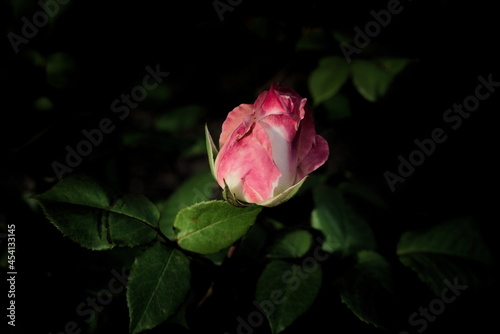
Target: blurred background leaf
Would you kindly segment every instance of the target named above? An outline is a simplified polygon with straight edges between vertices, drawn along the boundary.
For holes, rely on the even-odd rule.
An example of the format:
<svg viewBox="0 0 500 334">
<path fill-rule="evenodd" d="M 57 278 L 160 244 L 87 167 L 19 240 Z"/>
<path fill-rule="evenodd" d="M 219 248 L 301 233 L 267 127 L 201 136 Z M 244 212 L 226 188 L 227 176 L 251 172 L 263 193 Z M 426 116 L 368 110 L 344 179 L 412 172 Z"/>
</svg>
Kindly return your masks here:
<svg viewBox="0 0 500 334">
<path fill-rule="evenodd" d="M 180 247 L 186 250 L 202 254 L 208 254 L 217 252 L 222 249 L 230 246 L 243 236 L 254 223 L 257 216 L 262 208 L 255 205 L 243 208 L 235 207 L 224 201 L 205 201 L 180 209 L 175 218 L 174 227 L 176 234 L 176 239 Z"/>
<path fill-rule="evenodd" d="M 267 255 L 270 258 L 298 258 L 304 256 L 310 248 L 312 244 L 312 235 L 308 231 L 302 230 L 294 230 L 282 234 L 277 237 L 275 244 L 272 245 Z"/>
<path fill-rule="evenodd" d="M 349 66 L 343 57 L 325 57 L 320 60 L 318 66 L 311 74 L 309 78 L 309 89 L 313 98 L 314 105 L 317 105 L 334 96 L 339 90 L 348 78 L 349 72 Z"/>
<path fill-rule="evenodd" d="M 426 283 L 435 294 L 439 295 L 446 286 L 444 280 L 452 281 L 457 279 L 459 283 L 465 285 L 469 288 L 475 288 L 491 286 L 491 271 L 494 265 L 493 260 L 487 248 L 480 233 L 476 228 L 474 220 L 470 217 L 463 217 L 444 222 L 426 230 L 404 232 L 397 246 L 397 253 L 401 262 L 416 272 L 422 281 Z"/>
<path fill-rule="evenodd" d="M 325 238 L 322 248 L 326 252 L 337 253 L 341 256 L 346 256 L 354 254 L 360 250 L 376 250 L 376 244 L 375 239 L 371 229 L 367 222 L 346 202 L 339 191 L 331 187 L 323 186 L 318 186 L 314 191 L 315 209 L 312 211 L 311 220 L 312 227 L 322 232 Z"/>
<path fill-rule="evenodd" d="M 351 65 L 352 71 L 352 80 L 359 93 L 370 102 L 374 102 L 386 94 L 395 76 L 409 63 L 410 59 L 390 58 L 380 58 L 369 61 L 363 60 L 353 60 Z"/>
</svg>

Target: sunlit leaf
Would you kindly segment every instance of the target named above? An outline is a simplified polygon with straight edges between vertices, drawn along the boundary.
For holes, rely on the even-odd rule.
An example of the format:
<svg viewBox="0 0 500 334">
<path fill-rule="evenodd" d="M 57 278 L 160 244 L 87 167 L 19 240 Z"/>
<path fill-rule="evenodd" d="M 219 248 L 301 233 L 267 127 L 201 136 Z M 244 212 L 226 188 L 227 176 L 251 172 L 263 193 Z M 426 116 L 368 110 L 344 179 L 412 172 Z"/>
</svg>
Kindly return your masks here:
<svg viewBox="0 0 500 334">
<path fill-rule="evenodd" d="M 240 208 L 235 207 L 224 201 L 208 201 L 195 204 L 179 211 L 174 222 L 174 227 L 176 230 L 177 242 L 181 248 L 194 252 L 202 254 L 208 254 L 217 252 L 231 245 L 243 236 L 254 222 L 258 214 L 262 208 L 258 206 L 254 205 L 248 207 Z"/>
</svg>

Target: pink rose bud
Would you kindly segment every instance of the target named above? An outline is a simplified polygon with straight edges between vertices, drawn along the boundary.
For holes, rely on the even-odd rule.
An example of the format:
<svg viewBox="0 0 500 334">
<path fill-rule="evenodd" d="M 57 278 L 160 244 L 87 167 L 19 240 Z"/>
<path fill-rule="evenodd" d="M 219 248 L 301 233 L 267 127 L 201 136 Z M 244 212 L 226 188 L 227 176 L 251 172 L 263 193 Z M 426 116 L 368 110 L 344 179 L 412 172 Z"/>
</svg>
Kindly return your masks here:
<svg viewBox="0 0 500 334">
<path fill-rule="evenodd" d="M 296 193 L 309 174 L 324 164 L 330 154 L 327 141 L 316 133 L 311 113 L 306 104 L 306 100 L 290 88 L 284 87 L 274 83 L 268 91 L 261 92 L 254 104 L 242 104 L 231 111 L 222 125 L 222 132 L 220 136 L 218 153 L 207 129 L 207 144 L 212 172 L 218 183 L 225 190 L 224 196 L 232 205 L 243 205 L 253 203 L 263 206 L 275 206 L 288 200 Z"/>
</svg>

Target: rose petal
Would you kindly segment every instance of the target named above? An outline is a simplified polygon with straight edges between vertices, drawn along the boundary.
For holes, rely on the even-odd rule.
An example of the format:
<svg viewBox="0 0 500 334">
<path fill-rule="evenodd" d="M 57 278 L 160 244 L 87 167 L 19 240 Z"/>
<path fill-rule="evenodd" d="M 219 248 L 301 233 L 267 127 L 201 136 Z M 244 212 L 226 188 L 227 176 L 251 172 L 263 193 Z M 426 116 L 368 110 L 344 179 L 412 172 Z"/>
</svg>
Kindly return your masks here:
<svg viewBox="0 0 500 334">
<path fill-rule="evenodd" d="M 275 90 L 271 87 L 266 96 L 260 107 L 257 112 L 257 120 L 266 116 L 274 114 L 287 114 L 287 110 L 284 109 L 282 102 L 279 96 Z"/>
<path fill-rule="evenodd" d="M 305 113 L 303 118 L 300 123 L 300 128 L 296 137 L 296 141 L 294 144 L 296 148 L 297 152 L 297 165 L 300 165 L 303 160 L 307 155 L 311 149 L 316 136 L 316 132 L 314 124 L 310 110 L 306 107 L 304 107 Z"/>
<path fill-rule="evenodd" d="M 274 194 L 278 194 L 291 186 L 295 183 L 297 168 L 297 153 L 292 144 L 297 133 L 298 124 L 292 118 L 287 115 L 270 115 L 257 122 L 266 132 L 271 144 L 272 159 L 280 171 L 282 175 L 274 192 Z"/>
<path fill-rule="evenodd" d="M 260 114 L 262 106 L 262 105 L 266 99 L 268 94 L 268 91 L 264 91 L 262 92 L 261 92 L 255 101 L 253 105 L 253 107 L 255 114 L 256 118 L 258 119 L 261 117 Z"/>
<path fill-rule="evenodd" d="M 245 132 L 245 126 L 242 125 L 236 129 L 218 154 L 215 164 L 215 168 L 219 185 L 224 188 L 224 179 L 230 190 L 239 199 L 246 202 L 254 203 L 271 198 L 275 187 L 277 186 L 281 173 L 275 164 L 272 159 L 271 145 L 265 131 L 259 124 L 255 123 L 252 128 L 251 135 L 242 136 Z M 236 139 L 241 135 L 241 139 Z"/>
<path fill-rule="evenodd" d="M 301 180 L 309 174 L 321 166 L 327 161 L 329 154 L 329 147 L 327 141 L 322 137 L 317 134 L 314 138 L 311 148 L 299 165 L 297 171 L 297 182 Z"/>
<path fill-rule="evenodd" d="M 284 109 L 288 115 L 298 122 L 304 117 L 305 112 L 304 107 L 306 103 L 306 99 L 303 98 L 291 88 L 279 86 L 278 84 L 275 84 L 270 88 L 278 95 Z"/>
<path fill-rule="evenodd" d="M 242 104 L 232 110 L 228 115 L 222 126 L 222 131 L 219 140 L 219 149 L 221 149 L 224 145 L 227 140 L 231 135 L 237 127 L 244 123 L 249 127 L 248 117 L 253 113 L 253 106 L 250 104 Z"/>
</svg>

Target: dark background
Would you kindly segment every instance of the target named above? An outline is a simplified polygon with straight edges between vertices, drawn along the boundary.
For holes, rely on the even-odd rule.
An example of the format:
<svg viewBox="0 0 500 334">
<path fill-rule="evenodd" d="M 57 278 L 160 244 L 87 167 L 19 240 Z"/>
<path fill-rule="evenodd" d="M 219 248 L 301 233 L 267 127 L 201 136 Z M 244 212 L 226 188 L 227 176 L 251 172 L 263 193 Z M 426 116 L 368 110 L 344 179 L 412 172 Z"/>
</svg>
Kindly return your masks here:
<svg viewBox="0 0 500 334">
<path fill-rule="evenodd" d="M 109 283 L 112 268 L 119 270 L 129 262 L 131 251 L 121 250 L 107 254 L 85 250 L 61 235 L 25 197 L 47 190 L 57 182 L 50 163 L 64 160 L 66 145 L 76 145 L 82 138 L 81 129 L 95 127 L 103 117 L 113 118 L 117 127 L 74 171 L 93 173 L 120 191 L 144 193 L 153 200 L 165 198 L 188 176 L 206 166 L 205 154 L 182 155 L 203 133 L 203 123 L 173 134 L 154 133 L 154 121 L 161 114 L 189 103 L 204 107 L 204 119 L 215 132 L 229 111 L 240 103 L 252 103 L 257 95 L 274 81 L 293 86 L 303 97 L 311 98 L 305 80 L 323 55 L 343 55 L 335 41 L 326 51 L 296 52 L 295 45 L 304 28 L 319 27 L 352 33 L 355 26 L 363 27 L 371 19 L 370 11 L 386 8 L 387 1 L 330 2 L 326 1 L 246 1 L 224 14 L 224 22 L 220 21 L 211 1 L 133 2 L 109 1 L 105 3 L 69 2 L 54 22 L 44 27 L 15 54 L 7 38 L 3 37 L 0 76 L 2 80 L 0 126 L 0 227 L 3 234 L 8 224 L 16 224 L 17 269 L 16 296 L 18 333 L 25 333 L 27 326 L 33 325 L 39 333 L 60 333 L 68 321 L 75 320 L 86 331 L 96 333 L 127 333 L 128 317 L 124 293 L 116 296 L 101 315 L 94 331 L 75 313 L 76 306 Z M 395 247 L 395 236 L 408 229 L 429 225 L 457 216 L 471 215 L 476 218 L 488 246 L 496 256 L 497 192 L 497 131 L 498 90 L 455 131 L 447 129 L 448 139 L 392 194 L 383 177 L 385 170 L 396 172 L 399 155 L 407 156 L 415 147 L 412 141 L 429 137 L 433 128 L 445 126 L 442 118 L 444 111 L 474 93 L 480 75 L 500 81 L 498 66 L 498 18 L 492 5 L 446 1 L 402 1 L 403 10 L 372 41 L 385 47 L 380 55 L 400 56 L 416 60 L 396 79 L 387 95 L 375 104 L 364 100 L 349 82 L 341 89 L 351 104 L 351 117 L 331 122 L 314 109 L 317 131 L 330 142 L 331 158 L 323 171 L 348 171 L 383 194 L 395 210 L 390 219 L 377 223 L 381 234 L 387 233 L 387 248 Z M 458 298 L 425 332 L 450 332 L 457 329 L 484 330 L 495 324 L 498 295 L 494 288 Z M 330 297 L 322 295 L 310 314 L 288 331 L 383 332 L 358 320 L 338 299 L 333 291 Z M 165 80 L 169 98 L 155 104 L 142 104 L 123 121 L 118 122 L 110 109 L 110 103 L 139 83 L 146 73 L 144 67 L 157 65 L 170 74 Z M 36 64 L 30 54 L 34 50 L 44 57 L 59 51 L 69 55 L 74 64 L 65 73 L 62 88 L 48 83 L 45 68 Z M 21 33 L 23 15 L 30 19 L 41 8 L 35 4 L 14 5 L 6 0 L 0 9 L 3 31 Z M 416 287 L 395 316 L 404 327 L 408 315 L 433 299 L 411 274 L 402 273 L 402 285 Z M 222 303 L 198 316 L 195 328 L 200 331 L 223 328 L 240 314 Z M 41 96 L 49 97 L 54 106 L 48 110 L 35 109 L 34 102 Z M 127 133 L 142 133 L 142 139 L 127 146 L 122 140 Z M 157 332 L 175 333 L 180 328 L 166 326 Z"/>
</svg>

